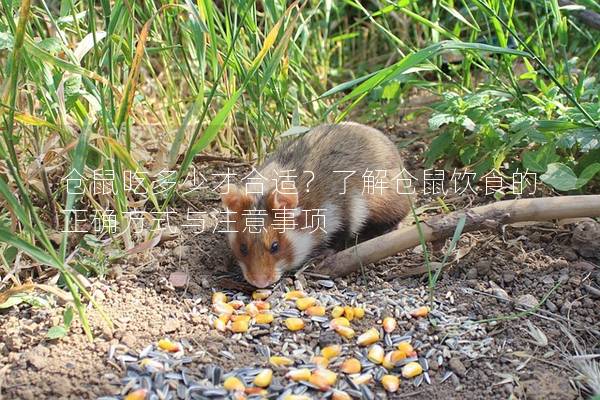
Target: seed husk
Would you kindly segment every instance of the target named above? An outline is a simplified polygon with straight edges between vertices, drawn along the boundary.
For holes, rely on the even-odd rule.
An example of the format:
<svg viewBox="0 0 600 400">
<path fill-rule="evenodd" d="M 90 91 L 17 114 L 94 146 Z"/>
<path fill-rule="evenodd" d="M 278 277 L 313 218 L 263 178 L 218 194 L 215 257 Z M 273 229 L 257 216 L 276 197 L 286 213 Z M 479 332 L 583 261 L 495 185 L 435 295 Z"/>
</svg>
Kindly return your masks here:
<svg viewBox="0 0 600 400">
<path fill-rule="evenodd" d="M 402 376 L 406 378 L 412 378 L 419 375 L 423 372 L 422 366 L 417 362 L 410 362 L 408 363 L 402 367 Z"/>
<path fill-rule="evenodd" d="M 270 369 L 262 369 L 256 376 L 253 381 L 254 385 L 258 386 L 259 387 L 264 388 L 268 387 L 271 383 L 273 375 L 273 371 Z"/>
<path fill-rule="evenodd" d="M 300 318 L 290 317 L 285 320 L 285 324 L 287 328 L 291 331 L 297 331 L 303 329 L 305 325 L 304 321 Z"/>
<path fill-rule="evenodd" d="M 371 328 L 357 338 L 357 344 L 361 346 L 367 346 L 376 342 L 380 339 L 378 330 L 374 328 Z"/>
<path fill-rule="evenodd" d="M 360 373 L 360 372 L 362 368 L 361 364 L 359 360 L 355 358 L 349 358 L 345 360 L 344 361 L 340 368 L 341 371 L 347 374 L 355 374 Z"/>
</svg>

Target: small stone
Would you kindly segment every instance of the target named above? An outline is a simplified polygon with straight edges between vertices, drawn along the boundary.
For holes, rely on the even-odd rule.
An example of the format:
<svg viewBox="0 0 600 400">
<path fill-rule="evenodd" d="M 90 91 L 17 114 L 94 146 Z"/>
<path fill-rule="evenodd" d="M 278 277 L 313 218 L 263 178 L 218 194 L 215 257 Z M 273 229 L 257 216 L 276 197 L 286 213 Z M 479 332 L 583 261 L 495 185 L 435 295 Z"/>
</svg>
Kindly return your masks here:
<svg viewBox="0 0 600 400">
<path fill-rule="evenodd" d="M 555 283 L 555 281 L 552 276 L 548 275 L 547 275 L 542 278 L 542 281 L 544 284 L 553 286 Z"/>
<path fill-rule="evenodd" d="M 134 349 L 137 339 L 133 334 L 129 333 L 125 333 L 120 339 L 121 343 L 130 349 Z"/>
<path fill-rule="evenodd" d="M 173 287 L 178 288 L 182 288 L 186 286 L 188 282 L 188 274 L 183 271 L 174 271 L 176 272 L 171 273 L 169 277 L 169 281 Z"/>
<path fill-rule="evenodd" d="M 202 288 L 207 289 L 211 287 L 211 285 L 207 278 L 202 278 L 201 280 L 201 284 Z"/>
<path fill-rule="evenodd" d="M 547 308 L 550 312 L 555 313 L 557 310 L 557 306 L 550 300 L 546 300 L 545 304 Z"/>
<path fill-rule="evenodd" d="M 488 260 L 481 260 L 477 262 L 475 266 L 478 272 L 479 276 L 484 276 L 488 274 L 491 268 L 491 262 Z"/>
<path fill-rule="evenodd" d="M 539 304 L 539 302 L 536 298 L 536 297 L 530 294 L 526 294 L 521 296 L 517 299 L 517 304 L 527 308 L 531 309 L 535 307 Z"/>
<path fill-rule="evenodd" d="M 502 278 L 505 284 L 509 284 L 513 282 L 515 278 L 515 274 L 511 272 L 507 272 L 502 275 Z"/>
<path fill-rule="evenodd" d="M 176 247 L 172 250 L 172 252 L 173 256 L 178 259 L 184 258 L 188 251 L 186 247 L 181 245 Z"/>
<path fill-rule="evenodd" d="M 167 333 L 171 333 L 177 331 L 180 327 L 180 323 L 177 319 L 171 318 L 166 321 L 164 325 L 164 332 Z"/>
<path fill-rule="evenodd" d="M 467 370 L 463 363 L 458 358 L 454 357 L 451 357 L 449 361 L 449 366 L 452 371 L 457 375 L 460 377 L 465 377 L 467 372 Z"/>
</svg>

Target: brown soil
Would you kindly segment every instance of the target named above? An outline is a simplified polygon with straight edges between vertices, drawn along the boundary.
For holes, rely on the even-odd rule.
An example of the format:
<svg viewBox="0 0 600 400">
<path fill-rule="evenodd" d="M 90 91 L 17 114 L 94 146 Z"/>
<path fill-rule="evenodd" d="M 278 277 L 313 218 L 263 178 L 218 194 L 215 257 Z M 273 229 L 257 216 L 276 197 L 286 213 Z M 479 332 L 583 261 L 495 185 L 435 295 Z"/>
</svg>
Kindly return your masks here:
<svg viewBox="0 0 600 400">
<path fill-rule="evenodd" d="M 499 232 L 467 234 L 460 240 L 457 257 L 451 259 L 435 289 L 438 302 L 453 303 L 454 314 L 474 320 L 497 319 L 486 325 L 489 341 L 468 344 L 474 348 L 486 348 L 469 355 L 455 355 L 444 365 L 431 367 L 432 384 L 415 387 L 404 381 L 399 397 L 476 399 L 487 398 L 574 399 L 588 397 L 582 388 L 585 378 L 576 368 L 574 344 L 566 332 L 578 339 L 582 352 L 600 354 L 600 299 L 597 292 L 586 288 L 600 287 L 600 254 L 582 257 L 570 241 L 578 223 L 560 226 L 550 222 L 532 225 L 509 226 Z M 110 346 L 120 345 L 138 351 L 164 337 L 182 340 L 195 350 L 192 368 L 198 368 L 210 362 L 227 369 L 265 364 L 258 360 L 254 349 L 241 346 L 228 335 L 219 333 L 208 326 L 211 291 L 219 288 L 218 277 L 232 267 L 228 248 L 222 236 L 210 233 L 194 234 L 183 229 L 176 238 L 114 266 L 108 278 L 92 280 L 91 292 L 115 324 L 115 331 L 110 331 L 94 309 L 88 309 L 96 338 L 93 343 L 87 341 L 79 323 L 75 321 L 68 335 L 60 340 L 48 340 L 45 336 L 48 329 L 62 321 L 62 306 L 51 309 L 35 308 L 22 304 L 0 313 L 0 397 L 10 399 L 60 398 L 78 399 L 118 394 L 121 371 L 117 363 L 107 361 Z M 370 299 L 367 293 L 374 288 L 427 288 L 427 276 L 406 276 L 412 268 L 423 266 L 423 254 L 416 248 L 367 267 L 367 285 L 359 273 L 336 281 L 337 287 L 345 287 L 369 298 L 369 307 L 378 308 L 377 299 Z M 215 193 L 203 192 L 176 206 L 185 215 L 188 208 L 210 211 L 219 206 Z M 547 300 L 534 314 L 509 319 L 524 308 L 516 303 L 529 299 L 525 295 L 533 296 L 534 301 Z M 186 289 L 173 289 L 168 279 L 173 271 L 186 271 L 190 280 Z M 405 150 L 408 168 L 418 171 L 421 147 L 418 143 Z M 492 197 L 456 197 L 450 207 L 459 208 L 476 203 L 491 202 Z M 248 169 L 221 161 L 198 166 L 208 178 L 210 168 L 222 172 L 228 168 Z M 439 204 L 426 196 L 418 200 L 418 206 L 428 206 L 427 214 L 440 213 Z M 430 247 L 433 263 L 443 259 L 443 244 L 434 243 Z M 440 384 L 443 370 L 455 371 L 455 376 Z M 360 327 L 375 325 L 377 319 L 367 315 Z M 323 291 L 307 276 L 303 276 L 310 288 Z M 220 352 L 225 348 L 236 357 L 232 361 Z M 399 140 L 407 130 L 395 128 Z M 531 335 L 536 328 L 543 334 Z M 289 277 L 287 286 L 294 286 Z"/>
</svg>

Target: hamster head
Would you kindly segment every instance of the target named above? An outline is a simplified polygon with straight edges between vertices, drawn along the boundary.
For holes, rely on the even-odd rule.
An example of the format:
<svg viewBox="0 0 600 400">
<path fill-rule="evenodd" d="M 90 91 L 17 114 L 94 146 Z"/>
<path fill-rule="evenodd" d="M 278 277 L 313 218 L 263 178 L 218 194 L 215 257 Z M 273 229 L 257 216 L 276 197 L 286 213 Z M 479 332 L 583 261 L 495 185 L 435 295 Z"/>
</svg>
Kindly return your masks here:
<svg viewBox="0 0 600 400">
<path fill-rule="evenodd" d="M 263 195 L 248 194 L 244 189 L 233 185 L 226 185 L 221 194 L 222 203 L 227 210 L 229 226 L 227 235 L 230 247 L 236 258 L 246 280 L 253 285 L 259 288 L 264 288 L 278 281 L 284 272 L 294 265 L 294 252 L 293 245 L 280 225 L 282 213 L 286 213 L 287 222 L 294 218 L 294 212 L 298 205 L 298 193 L 280 193 L 274 189 Z"/>
</svg>

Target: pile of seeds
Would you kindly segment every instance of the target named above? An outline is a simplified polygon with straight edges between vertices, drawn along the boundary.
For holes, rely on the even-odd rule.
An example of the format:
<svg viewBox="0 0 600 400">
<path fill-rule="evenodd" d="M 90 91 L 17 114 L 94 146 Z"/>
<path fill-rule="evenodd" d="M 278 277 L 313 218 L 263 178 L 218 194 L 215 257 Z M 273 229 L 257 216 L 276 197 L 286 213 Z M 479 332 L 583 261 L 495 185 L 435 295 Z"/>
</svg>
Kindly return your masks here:
<svg viewBox="0 0 600 400">
<path fill-rule="evenodd" d="M 107 397 L 103 399 L 208 399 L 212 398 L 255 399 L 265 398 L 286 400 L 319 398 L 346 399 L 356 398 L 375 399 L 400 390 L 407 384 L 414 386 L 444 382 L 450 378 L 459 386 L 459 380 L 446 366 L 448 360 L 459 353 L 471 357 L 482 355 L 490 348 L 491 339 L 479 340 L 487 336 L 484 328 L 467 319 L 452 316 L 452 293 L 448 294 L 445 302 L 435 302 L 433 310 L 424 305 L 427 298 L 425 290 L 402 288 L 401 293 L 383 293 L 390 289 L 370 293 L 374 304 L 386 299 L 386 307 L 372 307 L 366 295 L 346 290 L 314 291 L 310 293 L 301 287 L 286 292 L 261 290 L 253 293 L 251 297 L 240 293 L 214 292 L 210 307 L 200 307 L 199 313 L 210 313 L 206 317 L 211 327 L 246 347 L 254 347 L 258 354 L 256 365 L 224 371 L 217 365 L 197 366 L 189 355 L 194 349 L 185 340 L 180 343 L 165 338 L 137 353 L 111 351 L 109 358 L 115 358 L 127 375 L 122 379 L 120 397 Z M 223 349 L 220 354 L 228 359 L 236 359 L 230 349 Z"/>
</svg>

